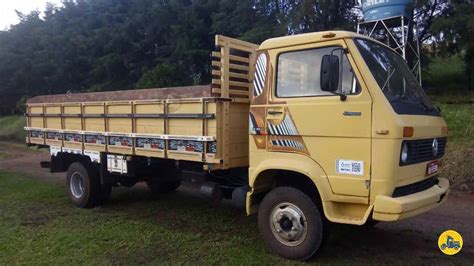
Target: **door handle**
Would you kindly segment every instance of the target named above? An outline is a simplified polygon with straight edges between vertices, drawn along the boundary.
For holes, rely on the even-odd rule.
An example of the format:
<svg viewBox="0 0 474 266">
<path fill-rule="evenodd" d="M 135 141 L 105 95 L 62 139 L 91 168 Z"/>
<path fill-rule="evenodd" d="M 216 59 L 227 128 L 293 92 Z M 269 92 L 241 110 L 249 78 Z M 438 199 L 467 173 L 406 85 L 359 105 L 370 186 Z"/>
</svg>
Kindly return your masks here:
<svg viewBox="0 0 474 266">
<path fill-rule="evenodd" d="M 348 111 L 344 111 L 343 114 L 345 116 L 361 116 L 362 114 L 362 112 Z"/>
<path fill-rule="evenodd" d="M 267 113 L 270 115 L 278 115 L 283 114 L 283 111 L 279 111 L 269 110 Z"/>
<path fill-rule="evenodd" d="M 285 114 L 285 110 L 284 107 L 280 106 L 273 106 L 268 108 L 266 113 L 267 119 L 276 120 L 282 119 L 283 118 Z"/>
<path fill-rule="evenodd" d="M 376 130 L 376 134 L 381 135 L 385 135 L 389 134 L 389 130 L 385 129 L 379 129 L 381 130 Z"/>
</svg>

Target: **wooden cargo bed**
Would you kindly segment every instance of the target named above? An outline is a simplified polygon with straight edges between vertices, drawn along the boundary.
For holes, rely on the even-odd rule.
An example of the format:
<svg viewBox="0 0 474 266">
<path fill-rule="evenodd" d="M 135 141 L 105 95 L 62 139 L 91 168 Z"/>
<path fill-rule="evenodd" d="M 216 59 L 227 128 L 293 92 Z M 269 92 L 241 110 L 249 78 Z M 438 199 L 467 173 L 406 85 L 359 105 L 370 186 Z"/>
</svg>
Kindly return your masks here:
<svg viewBox="0 0 474 266">
<path fill-rule="evenodd" d="M 83 154 L 100 161 L 100 152 L 202 162 L 206 164 L 212 169 L 224 169 L 248 166 L 248 128 L 250 87 L 253 74 L 252 63 L 255 58 L 255 45 L 250 44 L 222 36 L 216 36 L 216 44 L 222 52 L 213 52 L 212 57 L 220 64 L 212 63 L 219 68 L 213 70 L 213 85 L 122 91 L 39 96 L 29 100 L 27 104 L 27 132 L 26 143 L 50 146 L 51 153 L 63 152 Z M 231 62 L 239 59 L 238 75 L 231 75 L 234 71 Z M 233 76 L 238 76 L 239 82 L 232 82 Z"/>
<path fill-rule="evenodd" d="M 172 87 L 173 88 L 157 88 L 145 89 L 129 90 L 109 91 L 85 93 L 76 93 L 52 95 L 46 95 L 38 96 L 28 99 L 27 103 L 46 103 L 87 102 L 116 101 L 150 100 L 157 99 L 170 99 L 189 98 L 212 97 L 212 91 L 211 86 L 204 85 L 202 86 Z"/>
<path fill-rule="evenodd" d="M 182 160 L 197 161 L 212 164 L 217 169 L 246 166 L 248 162 L 248 104 L 236 102 L 232 102 L 228 99 L 209 97 L 199 98 L 103 102 L 67 103 L 28 103 L 27 122 L 27 143 L 52 146 L 56 150 L 73 153 L 96 152 L 103 152 Z"/>
</svg>

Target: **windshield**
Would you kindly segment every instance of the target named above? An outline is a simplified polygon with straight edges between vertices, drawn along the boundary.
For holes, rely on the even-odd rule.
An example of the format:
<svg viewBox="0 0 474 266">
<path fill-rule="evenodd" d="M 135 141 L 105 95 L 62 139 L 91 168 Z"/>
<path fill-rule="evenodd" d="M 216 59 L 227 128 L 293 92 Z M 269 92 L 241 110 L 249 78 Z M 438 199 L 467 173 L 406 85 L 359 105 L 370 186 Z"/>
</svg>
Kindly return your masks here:
<svg viewBox="0 0 474 266">
<path fill-rule="evenodd" d="M 362 39 L 356 39 L 356 44 L 360 52 L 376 81 L 386 97 L 391 104 L 395 112 L 399 114 L 408 114 L 431 115 L 439 116 L 438 109 L 432 103 L 417 81 L 401 56 L 392 50 L 384 46 L 368 40 Z"/>
</svg>

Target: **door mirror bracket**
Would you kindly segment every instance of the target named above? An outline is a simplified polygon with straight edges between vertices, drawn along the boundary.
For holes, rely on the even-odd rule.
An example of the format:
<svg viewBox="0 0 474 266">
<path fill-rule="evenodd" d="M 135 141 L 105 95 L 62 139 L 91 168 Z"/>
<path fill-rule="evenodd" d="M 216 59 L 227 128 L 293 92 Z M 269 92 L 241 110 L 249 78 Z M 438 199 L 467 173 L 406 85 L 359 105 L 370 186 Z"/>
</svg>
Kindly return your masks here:
<svg viewBox="0 0 474 266">
<path fill-rule="evenodd" d="M 343 54 L 348 54 L 348 49 L 340 47 L 332 50 L 329 55 L 324 55 L 321 60 L 320 85 L 322 91 L 326 91 L 336 95 L 340 96 L 341 101 L 345 101 L 348 97 L 344 94 L 337 92 L 341 85 L 342 72 L 342 68 L 340 64 Z M 337 51 L 341 51 L 339 56 L 333 54 Z"/>
<path fill-rule="evenodd" d="M 346 101 L 347 97 L 348 96 L 342 93 L 334 92 L 329 92 L 335 95 L 338 95 L 339 96 L 341 101 Z"/>
</svg>

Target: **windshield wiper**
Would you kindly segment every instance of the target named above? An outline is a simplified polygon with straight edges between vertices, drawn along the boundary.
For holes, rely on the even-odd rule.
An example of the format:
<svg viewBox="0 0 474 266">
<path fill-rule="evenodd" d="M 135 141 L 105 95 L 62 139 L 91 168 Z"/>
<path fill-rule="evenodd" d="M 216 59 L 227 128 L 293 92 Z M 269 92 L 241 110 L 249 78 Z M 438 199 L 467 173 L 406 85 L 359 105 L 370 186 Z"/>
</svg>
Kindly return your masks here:
<svg viewBox="0 0 474 266">
<path fill-rule="evenodd" d="M 413 102 L 405 101 L 403 96 L 401 96 L 394 99 L 390 100 L 390 102 L 397 102 L 411 104 L 419 104 L 424 109 L 422 110 L 429 111 L 437 111 L 439 114 L 440 110 L 439 109 L 435 107 L 431 107 L 423 101 L 419 99 L 416 99 L 415 102 Z"/>
<path fill-rule="evenodd" d="M 420 100 L 418 100 L 418 103 L 422 105 L 426 112 L 427 111 L 438 111 L 436 112 L 440 113 L 440 111 L 439 107 L 435 106 L 430 107 L 430 106 L 427 105 L 424 101 Z"/>
<path fill-rule="evenodd" d="M 398 97 L 395 97 L 390 100 L 390 102 L 398 102 L 402 103 L 413 104 L 413 102 L 406 101 L 408 98 L 407 97 L 403 95 L 399 95 Z"/>
<path fill-rule="evenodd" d="M 397 69 L 395 68 L 393 68 L 393 70 L 389 75 L 385 81 L 383 86 L 382 86 L 381 90 L 384 91 L 385 88 L 391 78 Z"/>
</svg>

